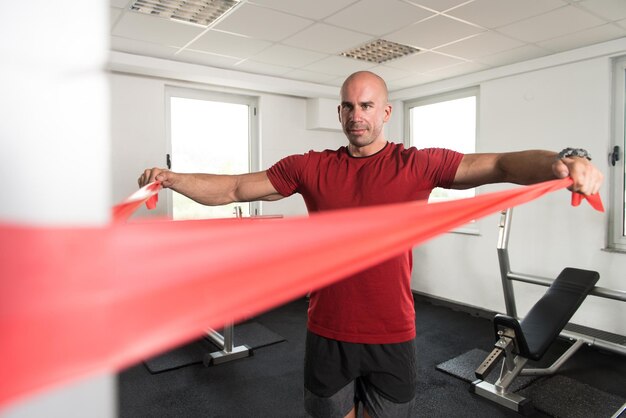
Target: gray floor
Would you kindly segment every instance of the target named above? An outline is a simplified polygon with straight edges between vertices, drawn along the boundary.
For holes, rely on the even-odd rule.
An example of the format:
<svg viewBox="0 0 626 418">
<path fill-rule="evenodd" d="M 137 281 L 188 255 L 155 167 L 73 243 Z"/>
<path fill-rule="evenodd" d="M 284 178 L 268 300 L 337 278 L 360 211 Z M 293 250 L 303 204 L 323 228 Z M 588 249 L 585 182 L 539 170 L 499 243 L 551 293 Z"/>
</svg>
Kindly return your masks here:
<svg viewBox="0 0 626 418">
<path fill-rule="evenodd" d="M 146 417 L 306 417 L 302 404 L 302 374 L 307 301 L 300 299 L 253 319 L 283 337 L 286 341 L 257 349 L 252 357 L 208 368 L 197 364 L 157 374 L 151 374 L 143 363 L 119 373 L 119 412 L 121 417 L 137 418 Z M 417 392 L 418 406 L 415 417 L 517 417 L 517 414 L 469 393 L 467 382 L 435 369 L 437 365 L 476 348 L 490 350 L 493 343 L 492 327 L 489 320 L 425 302 L 419 298 L 416 304 L 417 341 L 420 382 Z M 626 358 L 584 346 L 566 365 L 560 374 L 603 392 L 626 398 Z M 556 357 L 568 344 L 559 341 L 549 351 L 547 360 Z M 533 417 L 548 417 L 547 413 L 537 412 Z M 234 344 L 245 344 L 244 340 Z"/>
</svg>

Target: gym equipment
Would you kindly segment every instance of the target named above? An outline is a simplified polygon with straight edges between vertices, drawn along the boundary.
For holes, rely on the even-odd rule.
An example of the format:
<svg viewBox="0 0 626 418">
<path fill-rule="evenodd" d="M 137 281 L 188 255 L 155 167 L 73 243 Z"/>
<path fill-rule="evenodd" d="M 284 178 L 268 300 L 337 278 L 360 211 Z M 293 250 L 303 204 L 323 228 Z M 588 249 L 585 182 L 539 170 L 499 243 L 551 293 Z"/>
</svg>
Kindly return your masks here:
<svg viewBox="0 0 626 418">
<path fill-rule="evenodd" d="M 528 360 L 540 360 L 599 279 L 597 272 L 566 267 L 552 284 L 546 293 L 530 310 L 521 322 L 511 316 L 499 314 L 494 317 L 494 328 L 497 339 L 495 347 L 474 373 L 479 380 L 473 382 L 471 387 L 474 392 L 516 411 L 525 413 L 529 401 L 518 394 L 507 391 L 509 386 L 518 375 L 541 375 L 553 373 L 584 344 L 582 340 L 577 340 L 553 365 L 546 369 L 523 369 Z M 485 382 L 486 377 L 503 357 L 504 361 L 499 379 L 493 384 Z"/>
<path fill-rule="evenodd" d="M 518 317 L 512 282 L 513 280 L 536 285 L 549 286 L 553 283 L 551 279 L 519 273 L 511 272 L 508 250 L 508 243 L 512 220 L 513 208 L 501 212 L 499 227 L 499 235 L 497 249 L 506 310 L 506 314 L 514 318 Z M 626 356 L 626 336 L 619 335 L 574 324 L 568 324 L 559 335 L 572 340 L 582 340 L 587 344 L 596 346 L 602 349 Z M 626 302 L 626 292 L 618 290 L 595 286 L 589 294 L 593 296 Z"/>
<path fill-rule="evenodd" d="M 512 213 L 512 208 L 502 212 L 498 247 L 498 251 L 507 315 L 498 314 L 494 318 L 494 329 L 497 341 L 493 350 L 474 373 L 478 379 L 471 384 L 471 391 L 523 414 L 530 412 L 532 406 L 528 400 L 521 396 L 508 390 L 515 377 L 522 375 L 551 375 L 584 344 L 593 345 L 621 354 L 626 354 L 626 337 L 571 324 L 566 328 L 570 319 L 584 300 L 588 294 L 619 300 L 626 301 L 626 292 L 594 287 L 600 277 L 597 272 L 572 268 L 565 268 L 554 281 L 538 277 L 511 273 L 507 249 Z M 517 319 L 515 302 L 511 280 L 517 280 L 529 283 L 549 286 L 547 292 L 530 310 L 520 323 Z M 559 335 L 571 339 L 573 343 L 550 367 L 538 369 L 524 368 L 528 360 L 540 360 L 552 343 Z M 504 360 L 499 378 L 494 384 L 486 382 L 485 378 L 503 357 Z"/>
</svg>

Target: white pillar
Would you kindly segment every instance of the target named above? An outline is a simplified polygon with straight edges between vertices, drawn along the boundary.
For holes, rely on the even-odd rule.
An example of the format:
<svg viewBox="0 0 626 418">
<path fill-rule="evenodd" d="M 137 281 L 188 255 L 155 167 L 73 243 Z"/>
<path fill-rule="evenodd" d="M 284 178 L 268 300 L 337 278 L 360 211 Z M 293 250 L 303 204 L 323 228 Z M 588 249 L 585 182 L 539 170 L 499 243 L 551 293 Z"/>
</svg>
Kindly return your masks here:
<svg viewBox="0 0 626 418">
<path fill-rule="evenodd" d="M 0 113 L 2 120 L 0 124 L 0 171 L 4 195 L 0 209 L 0 219 L 30 224 L 103 224 L 108 221 L 109 199 L 109 120 L 108 87 L 104 70 L 108 54 L 109 10 L 107 0 L 12 1 L 4 10 L 0 34 Z"/>
<path fill-rule="evenodd" d="M 108 54 L 109 4 L 107 0 L 30 0 L 26 1 L 3 2 L 3 21 L 0 27 L 0 116 L 0 174 L 3 196 L 0 208 L 0 221 L 25 225 L 103 225 L 108 222 L 110 209 L 109 126 L 108 86 L 104 69 Z M 24 398 L 1 411 L 0 417 L 111 417 L 116 415 L 115 375 L 96 377 Z"/>
</svg>

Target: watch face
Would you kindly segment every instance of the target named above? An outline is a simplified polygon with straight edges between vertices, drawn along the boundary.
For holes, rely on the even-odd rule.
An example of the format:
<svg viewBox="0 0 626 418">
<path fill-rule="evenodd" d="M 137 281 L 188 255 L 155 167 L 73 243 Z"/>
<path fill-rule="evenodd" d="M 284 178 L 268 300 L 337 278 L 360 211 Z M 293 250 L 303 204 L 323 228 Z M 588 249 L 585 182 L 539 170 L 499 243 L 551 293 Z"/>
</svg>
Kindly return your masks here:
<svg viewBox="0 0 626 418">
<path fill-rule="evenodd" d="M 591 158 L 589 154 L 586 150 L 578 148 L 566 148 L 559 153 L 559 158 L 573 157 L 577 157 L 586 158 L 591 161 Z"/>
</svg>

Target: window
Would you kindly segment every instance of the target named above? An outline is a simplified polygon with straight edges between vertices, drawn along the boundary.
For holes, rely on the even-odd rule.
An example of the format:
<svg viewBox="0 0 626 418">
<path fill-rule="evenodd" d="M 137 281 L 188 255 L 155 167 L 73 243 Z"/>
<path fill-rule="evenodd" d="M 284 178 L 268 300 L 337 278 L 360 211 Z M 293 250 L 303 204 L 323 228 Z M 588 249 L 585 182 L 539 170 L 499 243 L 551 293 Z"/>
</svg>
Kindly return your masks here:
<svg viewBox="0 0 626 418">
<path fill-rule="evenodd" d="M 626 134 L 625 130 L 626 108 L 625 104 L 626 100 L 626 57 L 621 57 L 614 60 L 613 75 L 613 140 L 611 150 L 614 151 L 614 156 L 609 163 L 611 187 L 611 212 L 609 218 L 609 248 L 620 251 L 626 251 L 626 186 L 625 181 L 626 171 L 624 161 L 624 150 L 626 146 Z M 615 162 L 615 157 L 619 158 Z"/>
<path fill-rule="evenodd" d="M 405 120 L 408 124 L 407 129 L 409 133 L 410 145 L 420 148 L 446 148 L 465 153 L 471 153 L 475 152 L 477 126 L 477 107 L 478 87 L 450 93 L 415 100 L 405 103 Z M 475 196 L 475 189 L 459 190 L 451 190 L 436 188 L 429 197 L 429 202 L 455 199 Z"/>
<path fill-rule="evenodd" d="M 256 99 L 251 97 L 214 93 L 204 91 L 169 87 L 166 91 L 166 105 L 171 163 L 171 169 L 178 172 L 224 174 L 239 174 L 259 170 L 259 162 L 256 135 Z M 201 205 L 177 193 L 172 193 L 171 213 L 174 220 L 235 217 L 235 212 L 240 207 L 243 217 L 258 212 L 258 203 L 237 203 L 212 207 Z"/>
</svg>

